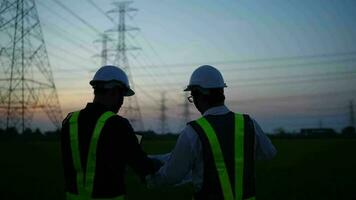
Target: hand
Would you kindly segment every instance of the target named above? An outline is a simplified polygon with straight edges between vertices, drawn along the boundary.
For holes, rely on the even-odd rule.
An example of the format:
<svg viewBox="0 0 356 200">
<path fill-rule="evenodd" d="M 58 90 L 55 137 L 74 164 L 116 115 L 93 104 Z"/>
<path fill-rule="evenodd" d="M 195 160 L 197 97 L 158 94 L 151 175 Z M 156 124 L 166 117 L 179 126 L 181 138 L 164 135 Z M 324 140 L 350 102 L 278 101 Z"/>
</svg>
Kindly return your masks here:
<svg viewBox="0 0 356 200">
<path fill-rule="evenodd" d="M 164 163 L 160 161 L 160 160 L 155 158 L 151 158 L 152 163 L 153 163 L 155 173 L 156 172 L 162 167 Z"/>
</svg>

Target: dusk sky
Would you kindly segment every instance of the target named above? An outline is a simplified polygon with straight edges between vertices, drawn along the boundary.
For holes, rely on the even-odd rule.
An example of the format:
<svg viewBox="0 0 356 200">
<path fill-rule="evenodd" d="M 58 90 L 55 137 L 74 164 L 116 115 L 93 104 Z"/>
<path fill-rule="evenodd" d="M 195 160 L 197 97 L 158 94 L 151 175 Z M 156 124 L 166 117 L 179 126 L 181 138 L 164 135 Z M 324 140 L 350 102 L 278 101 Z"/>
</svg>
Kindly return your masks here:
<svg viewBox="0 0 356 200">
<path fill-rule="evenodd" d="M 356 2 L 352 0 L 271 0 L 267 1 L 247 0 L 192 0 L 188 1 L 158 0 L 136 0 L 130 5 L 140 11 L 131 13 L 127 18 L 127 25 L 139 27 L 141 31 L 132 31 L 127 36 L 127 45 L 142 48 L 127 53 L 136 92 L 144 121 L 145 129 L 160 130 L 160 112 L 161 92 L 166 92 L 168 110 L 167 111 L 169 130 L 177 133 L 184 125 L 183 116 L 184 90 L 194 69 L 203 64 L 209 64 L 219 69 L 223 75 L 228 86 L 226 90 L 227 105 L 232 111 L 248 113 L 257 120 L 266 132 L 271 132 L 280 127 L 292 131 L 297 131 L 301 128 L 331 127 L 339 130 L 349 124 L 349 103 L 356 98 Z M 83 108 L 94 97 L 89 82 L 101 64 L 100 56 L 101 44 L 93 41 L 100 39 L 99 33 L 115 27 L 113 23 L 98 10 L 107 11 L 114 8 L 110 0 L 92 0 L 98 8 L 94 7 L 88 0 L 60 0 L 72 13 L 62 7 L 54 0 L 37 0 L 37 8 L 62 109 L 64 114 Z M 45 130 L 54 128 L 45 115 L 38 113 L 33 120 L 33 127 L 38 126 Z M 190 105 L 193 120 L 199 117 L 194 105 Z M 111 41 L 108 46 L 114 47 L 115 41 Z M 85 20 L 85 24 L 77 18 Z M 115 20 L 117 16 L 111 15 Z M 113 33 L 112 38 L 117 38 Z"/>
</svg>

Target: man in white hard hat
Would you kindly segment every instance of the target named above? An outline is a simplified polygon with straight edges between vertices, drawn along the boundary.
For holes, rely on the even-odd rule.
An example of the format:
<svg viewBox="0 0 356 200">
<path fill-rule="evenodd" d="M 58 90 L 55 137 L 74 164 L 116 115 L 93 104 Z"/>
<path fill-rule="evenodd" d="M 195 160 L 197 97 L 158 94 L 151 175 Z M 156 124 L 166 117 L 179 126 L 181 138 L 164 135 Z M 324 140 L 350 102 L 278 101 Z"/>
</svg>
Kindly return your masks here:
<svg viewBox="0 0 356 200">
<path fill-rule="evenodd" d="M 124 176 L 126 165 L 130 166 L 143 178 L 147 175 L 155 172 L 161 164 L 153 159 L 148 158 L 141 148 L 139 144 L 132 128 L 128 120 L 116 114 L 119 110 L 123 103 L 124 96 L 130 96 L 134 95 L 134 91 L 130 88 L 128 78 L 124 71 L 115 66 L 102 66 L 96 73 L 94 77 L 90 82 L 94 90 L 94 98 L 93 103 L 88 103 L 86 107 L 82 110 L 70 113 L 63 122 L 62 127 L 61 142 L 65 181 L 66 198 L 71 200 L 78 199 L 111 199 L 120 200 L 124 199 L 125 192 L 124 181 Z"/>
<path fill-rule="evenodd" d="M 265 135 L 257 122 L 245 114 L 234 113 L 227 108 L 224 104 L 224 88 L 227 87 L 220 72 L 212 66 L 205 65 L 196 69 L 191 76 L 189 84 L 184 91 L 191 91 L 191 96 L 187 99 L 193 103 L 198 110 L 203 116 L 199 119 L 188 123 L 181 133 L 174 149 L 166 162 L 157 173 L 146 177 L 146 179 L 150 187 L 179 184 L 187 175 L 191 173 L 191 180 L 195 189 L 194 199 L 203 200 L 230 200 L 255 199 L 255 159 L 270 159 L 275 156 L 276 151 L 269 139 Z"/>
</svg>

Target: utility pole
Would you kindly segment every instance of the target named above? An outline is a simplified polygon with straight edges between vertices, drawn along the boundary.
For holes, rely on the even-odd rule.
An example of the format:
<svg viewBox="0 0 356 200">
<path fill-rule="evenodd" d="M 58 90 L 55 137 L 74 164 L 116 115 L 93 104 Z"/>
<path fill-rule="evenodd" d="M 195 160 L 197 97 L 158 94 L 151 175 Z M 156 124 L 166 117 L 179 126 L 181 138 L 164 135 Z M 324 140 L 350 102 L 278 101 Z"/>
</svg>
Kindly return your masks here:
<svg viewBox="0 0 356 200">
<path fill-rule="evenodd" d="M 165 92 L 162 92 L 161 95 L 161 103 L 160 110 L 161 114 L 160 118 L 161 124 L 161 133 L 163 134 L 168 132 L 167 123 L 167 118 L 166 113 L 167 109 L 166 104 Z"/>
<path fill-rule="evenodd" d="M 13 127 L 20 131 L 24 132 L 25 128 L 30 127 L 31 120 L 36 110 L 40 109 L 44 111 L 56 128 L 61 128 L 62 112 L 60 106 L 45 43 L 40 22 L 37 11 L 35 0 L 7 0 L 0 3 L 0 45 L 1 49 L 0 54 L 0 120 L 6 129 Z"/>
<path fill-rule="evenodd" d="M 109 30 L 106 32 L 112 32 L 117 33 L 117 43 L 115 49 L 114 48 L 115 53 L 114 64 L 122 68 L 127 73 L 132 89 L 136 88 L 135 87 L 126 53 L 129 50 L 136 50 L 140 49 L 136 47 L 131 47 L 127 46 L 126 41 L 126 36 L 127 32 L 131 31 L 135 31 L 140 30 L 136 27 L 132 27 L 127 25 L 125 20 L 128 13 L 138 11 L 138 9 L 130 7 L 131 1 L 125 1 L 121 2 L 112 2 L 115 8 L 107 12 L 109 14 L 113 14 L 117 15 L 117 27 Z M 125 101 L 124 105 L 122 109 L 124 115 L 128 117 L 133 124 L 136 129 L 143 130 L 144 128 L 140 107 L 138 102 L 137 95 L 130 97 L 130 100 Z"/>
<path fill-rule="evenodd" d="M 350 120 L 350 126 L 351 126 L 355 127 L 354 114 L 353 100 L 351 100 L 349 104 L 349 108 Z"/>
</svg>

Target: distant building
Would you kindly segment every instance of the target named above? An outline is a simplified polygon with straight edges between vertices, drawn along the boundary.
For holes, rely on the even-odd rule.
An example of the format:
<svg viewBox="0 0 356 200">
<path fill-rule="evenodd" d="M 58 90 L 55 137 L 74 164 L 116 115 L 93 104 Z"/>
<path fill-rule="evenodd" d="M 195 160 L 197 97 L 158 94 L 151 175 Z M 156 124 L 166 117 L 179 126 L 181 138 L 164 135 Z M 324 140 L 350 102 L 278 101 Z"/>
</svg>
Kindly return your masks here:
<svg viewBox="0 0 356 200">
<path fill-rule="evenodd" d="M 302 134 L 300 135 L 311 136 L 323 136 L 334 135 L 337 133 L 333 130 L 335 129 L 329 128 L 304 128 L 306 129 L 301 129 L 300 133 Z"/>
</svg>

